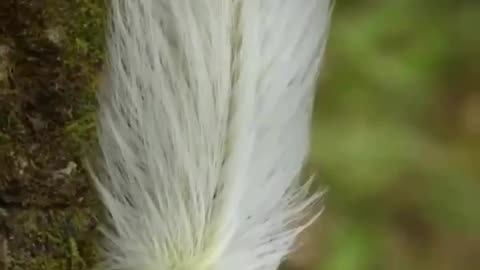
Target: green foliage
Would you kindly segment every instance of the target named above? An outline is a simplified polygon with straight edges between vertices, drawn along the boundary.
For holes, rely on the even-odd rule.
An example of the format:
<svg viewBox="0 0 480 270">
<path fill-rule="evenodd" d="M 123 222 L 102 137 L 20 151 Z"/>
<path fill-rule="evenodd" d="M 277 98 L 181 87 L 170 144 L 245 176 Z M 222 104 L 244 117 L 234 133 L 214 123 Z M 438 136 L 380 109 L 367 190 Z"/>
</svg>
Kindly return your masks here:
<svg viewBox="0 0 480 270">
<path fill-rule="evenodd" d="M 319 182 L 331 188 L 326 198 L 327 207 L 320 237 L 327 253 L 318 255 L 318 261 L 312 263 L 315 269 L 337 270 L 406 269 L 480 269 L 480 256 L 471 258 L 472 254 L 480 254 L 480 170 L 480 99 L 478 75 L 480 54 L 480 36 L 476 28 L 480 23 L 480 1 L 417 1 L 413 0 L 355 1 L 337 1 L 320 91 L 318 96 L 313 135 L 312 165 L 319 169 Z"/>
</svg>

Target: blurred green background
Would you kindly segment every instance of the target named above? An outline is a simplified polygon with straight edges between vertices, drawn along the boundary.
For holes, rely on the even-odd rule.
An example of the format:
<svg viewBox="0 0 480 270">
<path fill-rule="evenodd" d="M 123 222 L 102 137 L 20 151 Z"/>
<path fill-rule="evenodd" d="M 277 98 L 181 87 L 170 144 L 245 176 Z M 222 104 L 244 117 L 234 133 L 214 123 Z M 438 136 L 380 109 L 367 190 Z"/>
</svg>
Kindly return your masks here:
<svg viewBox="0 0 480 270">
<path fill-rule="evenodd" d="M 325 201 L 325 212 L 316 225 L 302 239 L 303 245 L 288 264 L 290 269 L 339 270 L 411 269 L 460 270 L 480 270 L 480 0 L 337 0 L 333 15 L 332 27 L 318 95 L 313 134 L 312 166 L 317 170 L 319 184 L 329 188 Z"/>
</svg>

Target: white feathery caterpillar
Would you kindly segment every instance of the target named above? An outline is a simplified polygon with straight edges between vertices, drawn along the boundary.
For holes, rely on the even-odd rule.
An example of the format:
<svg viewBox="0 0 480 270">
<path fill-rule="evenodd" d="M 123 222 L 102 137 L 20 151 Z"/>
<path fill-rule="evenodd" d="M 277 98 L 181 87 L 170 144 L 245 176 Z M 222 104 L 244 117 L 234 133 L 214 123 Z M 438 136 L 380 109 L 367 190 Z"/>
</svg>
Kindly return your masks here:
<svg viewBox="0 0 480 270">
<path fill-rule="evenodd" d="M 318 214 L 304 222 L 306 210 L 320 198 L 320 193 L 308 194 L 309 184 L 301 184 L 300 173 L 308 154 L 311 119 L 315 84 L 326 43 L 331 7 L 330 0 L 110 0 L 110 22 L 108 49 L 107 81 L 99 98 L 98 133 L 103 169 L 92 174 L 108 216 L 109 226 L 105 230 L 103 269 L 128 270 L 187 270 L 191 269 L 248 270 L 274 270 L 291 250 L 296 237 Z"/>
</svg>

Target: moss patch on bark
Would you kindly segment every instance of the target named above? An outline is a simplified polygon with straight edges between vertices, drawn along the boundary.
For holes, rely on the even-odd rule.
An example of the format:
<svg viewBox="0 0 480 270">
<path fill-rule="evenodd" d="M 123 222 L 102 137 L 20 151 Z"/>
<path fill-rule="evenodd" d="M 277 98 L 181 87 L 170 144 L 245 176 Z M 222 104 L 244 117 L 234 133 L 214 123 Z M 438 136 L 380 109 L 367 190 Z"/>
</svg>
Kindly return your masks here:
<svg viewBox="0 0 480 270">
<path fill-rule="evenodd" d="M 105 9 L 102 0 L 2 0 L 0 4 L 0 211 L 0 269 L 89 269 L 95 261 L 96 209 L 96 200 L 81 164 L 82 145 L 91 140 L 94 133 L 94 118 L 96 79 L 103 60 Z"/>
</svg>

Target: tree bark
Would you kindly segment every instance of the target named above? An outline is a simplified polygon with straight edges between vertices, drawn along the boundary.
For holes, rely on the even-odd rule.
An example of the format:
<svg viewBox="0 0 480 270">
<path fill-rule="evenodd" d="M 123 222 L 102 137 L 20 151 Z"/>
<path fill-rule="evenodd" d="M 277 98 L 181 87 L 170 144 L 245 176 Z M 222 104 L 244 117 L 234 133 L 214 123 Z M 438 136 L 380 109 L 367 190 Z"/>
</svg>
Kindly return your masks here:
<svg viewBox="0 0 480 270">
<path fill-rule="evenodd" d="M 92 140 L 93 136 L 96 78 L 102 62 L 104 15 L 103 0 L 1 0 L 0 5 L 0 269 L 30 270 L 43 269 L 90 269 L 96 259 L 95 247 L 97 216 L 95 196 L 81 164 L 84 144 Z"/>
</svg>

